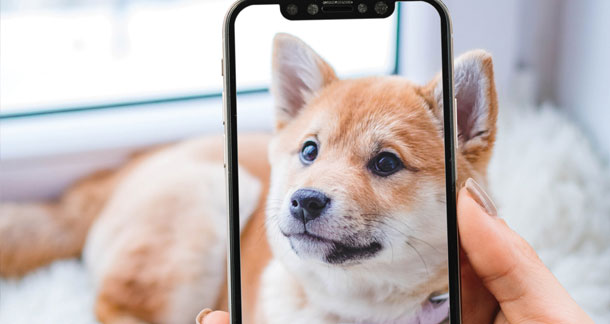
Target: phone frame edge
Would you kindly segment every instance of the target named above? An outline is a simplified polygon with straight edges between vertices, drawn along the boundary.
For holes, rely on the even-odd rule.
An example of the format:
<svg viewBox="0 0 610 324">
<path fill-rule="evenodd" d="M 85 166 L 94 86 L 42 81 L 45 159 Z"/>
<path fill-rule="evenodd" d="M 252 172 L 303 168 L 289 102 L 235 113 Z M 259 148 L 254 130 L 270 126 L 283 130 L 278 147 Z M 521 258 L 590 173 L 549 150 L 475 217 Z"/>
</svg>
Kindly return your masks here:
<svg viewBox="0 0 610 324">
<path fill-rule="evenodd" d="M 281 0 L 239 0 L 231 6 L 226 15 L 223 24 L 222 45 L 223 53 L 222 65 L 223 79 L 223 124 L 225 141 L 224 146 L 224 160 L 226 185 L 228 224 L 227 269 L 230 324 L 242 324 L 240 244 L 238 171 L 237 117 L 236 108 L 235 35 L 235 21 L 242 10 L 251 5 L 280 4 Z M 456 147 L 457 143 L 455 121 L 453 66 L 453 41 L 451 20 L 448 9 L 441 0 L 397 0 L 394 2 L 425 2 L 434 7 L 439 15 L 441 27 L 442 73 L 443 93 L 443 117 L 445 152 L 445 165 L 447 220 L 448 264 L 450 307 L 450 323 L 455 324 L 461 323 L 461 294 L 460 290 L 459 237 L 457 225 L 457 190 Z"/>
</svg>

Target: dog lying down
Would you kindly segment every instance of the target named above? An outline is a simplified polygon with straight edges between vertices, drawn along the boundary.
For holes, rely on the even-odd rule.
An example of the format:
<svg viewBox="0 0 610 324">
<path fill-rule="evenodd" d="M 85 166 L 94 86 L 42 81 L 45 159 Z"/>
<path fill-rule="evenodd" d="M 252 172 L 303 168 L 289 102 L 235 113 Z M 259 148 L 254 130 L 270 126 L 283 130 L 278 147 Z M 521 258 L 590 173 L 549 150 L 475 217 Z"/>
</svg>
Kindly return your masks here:
<svg viewBox="0 0 610 324">
<path fill-rule="evenodd" d="M 274 135 L 252 134 L 239 139 L 240 177 L 240 213 L 242 217 L 242 296 L 245 323 L 419 323 L 434 324 L 447 322 L 447 296 L 448 288 L 442 124 L 442 90 L 439 76 L 423 87 L 396 76 L 339 80 L 330 65 L 299 39 L 286 34 L 277 34 L 273 46 L 272 92 L 276 103 L 276 129 Z M 153 323 L 192 323 L 201 308 L 226 309 L 226 211 L 221 137 L 210 137 L 190 140 L 140 154 L 117 170 L 95 173 L 69 188 L 59 201 L 2 205 L 0 221 L 0 269 L 2 276 L 17 276 L 57 259 L 81 254 L 96 286 L 96 316 L 104 324 Z M 472 51 L 456 59 L 455 68 L 459 138 L 457 162 L 459 172 L 458 187 L 470 176 L 483 184 L 496 133 L 497 104 L 491 56 L 483 51 Z"/>
</svg>

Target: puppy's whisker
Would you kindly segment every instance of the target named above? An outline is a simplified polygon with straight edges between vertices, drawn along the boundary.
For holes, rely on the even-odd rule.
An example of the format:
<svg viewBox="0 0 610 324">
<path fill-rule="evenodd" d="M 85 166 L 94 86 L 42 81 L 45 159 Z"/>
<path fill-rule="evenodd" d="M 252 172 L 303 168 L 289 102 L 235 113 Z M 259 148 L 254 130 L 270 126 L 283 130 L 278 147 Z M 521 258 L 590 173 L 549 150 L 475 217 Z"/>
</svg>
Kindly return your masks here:
<svg viewBox="0 0 610 324">
<path fill-rule="evenodd" d="M 391 253 L 391 263 L 395 262 L 394 261 L 394 248 L 392 243 L 389 239 L 388 241 L 389 245 L 390 245 Z M 384 236 L 386 236 L 385 234 Z"/>
<path fill-rule="evenodd" d="M 408 246 L 412 248 L 416 253 L 417 254 L 424 265 L 426 272 L 426 276 L 429 277 L 429 272 L 428 267 L 424 259 L 417 249 L 409 242 L 407 242 L 409 241 L 405 242 Z"/>
<path fill-rule="evenodd" d="M 397 232 L 406 238 L 409 239 L 411 236 L 403 232 L 397 228 L 389 225 L 384 220 L 380 219 L 372 219 L 371 222 L 377 223 L 382 225 L 389 229 L 393 230 Z"/>
<path fill-rule="evenodd" d="M 414 250 L 423 264 L 426 271 L 426 276 L 429 276 L 429 270 L 427 264 L 425 260 L 419 251 L 408 239 L 414 239 L 423 243 L 429 246 L 437 252 L 439 252 L 438 250 L 428 243 L 411 235 L 406 234 L 397 228 L 389 225 L 382 219 L 372 219 L 368 221 L 384 225 L 385 228 L 391 229 L 397 232 L 405 238 L 405 242 L 408 246 Z M 405 222 L 400 222 L 404 225 L 409 228 L 410 228 Z M 393 248 L 391 241 L 387 240 L 392 248 Z M 369 214 L 371 215 L 380 216 L 382 215 L 376 214 Z M 393 254 L 392 257 L 393 260 Z"/>
<path fill-rule="evenodd" d="M 273 225 L 272 220 L 273 222 L 278 218 L 277 214 L 273 214 L 273 215 L 264 218 L 264 221 L 260 224 L 258 225 L 257 229 L 258 235 L 257 239 L 257 243 L 259 243 L 266 239 L 266 230 L 268 227 Z"/>
<path fill-rule="evenodd" d="M 407 235 L 403 233 L 406 237 L 408 239 L 412 239 L 420 242 L 426 245 L 432 249 L 437 253 L 444 253 L 443 251 L 439 251 L 438 248 L 435 247 L 429 243 L 413 235 Z M 413 232 L 415 232 L 411 226 L 409 226 L 409 224 L 403 220 L 398 219 L 397 221 L 400 222 L 401 225 L 403 225 Z M 391 227 L 390 225 L 390 228 L 396 229 L 395 227 Z"/>
<path fill-rule="evenodd" d="M 411 235 L 409 238 L 417 241 L 422 243 L 426 245 L 432 249 L 437 253 L 444 253 L 443 251 L 437 250 L 439 249 L 435 247 L 429 243 L 423 240 Z"/>
</svg>

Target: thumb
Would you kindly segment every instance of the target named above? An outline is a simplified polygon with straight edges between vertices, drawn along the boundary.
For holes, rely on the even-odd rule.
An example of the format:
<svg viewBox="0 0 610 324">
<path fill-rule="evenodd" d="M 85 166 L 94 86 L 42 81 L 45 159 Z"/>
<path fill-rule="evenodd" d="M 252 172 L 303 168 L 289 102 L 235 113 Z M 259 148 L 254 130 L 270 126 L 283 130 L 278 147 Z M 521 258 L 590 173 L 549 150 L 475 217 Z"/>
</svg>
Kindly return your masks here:
<svg viewBox="0 0 610 324">
<path fill-rule="evenodd" d="M 229 324 L 230 319 L 228 312 L 217 311 L 213 311 L 210 309 L 203 309 L 197 316 L 195 320 L 196 324 Z"/>
<path fill-rule="evenodd" d="M 508 227 L 505 221 L 496 216 L 496 210 L 491 200 L 482 188 L 472 179 L 468 179 L 464 188 L 460 191 L 458 199 L 458 223 L 461 246 L 472 267 L 484 285 L 499 303 L 508 323 L 540 322 L 545 323 L 592 323 L 591 319 L 582 311 L 539 258 L 531 246 L 515 232 Z"/>
</svg>

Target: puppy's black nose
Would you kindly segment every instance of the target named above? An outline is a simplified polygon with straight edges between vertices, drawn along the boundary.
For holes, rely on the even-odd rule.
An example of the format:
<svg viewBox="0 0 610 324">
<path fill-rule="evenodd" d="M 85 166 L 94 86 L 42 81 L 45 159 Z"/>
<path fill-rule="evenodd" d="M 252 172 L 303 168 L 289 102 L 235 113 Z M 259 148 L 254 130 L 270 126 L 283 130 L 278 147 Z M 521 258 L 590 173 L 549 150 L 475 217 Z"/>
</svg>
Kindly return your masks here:
<svg viewBox="0 0 610 324">
<path fill-rule="evenodd" d="M 330 200 L 326 195 L 319 191 L 311 189 L 299 189 L 292 195 L 290 211 L 292 216 L 302 221 L 304 224 L 320 216 L 328 206 Z"/>
</svg>

